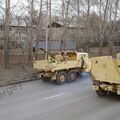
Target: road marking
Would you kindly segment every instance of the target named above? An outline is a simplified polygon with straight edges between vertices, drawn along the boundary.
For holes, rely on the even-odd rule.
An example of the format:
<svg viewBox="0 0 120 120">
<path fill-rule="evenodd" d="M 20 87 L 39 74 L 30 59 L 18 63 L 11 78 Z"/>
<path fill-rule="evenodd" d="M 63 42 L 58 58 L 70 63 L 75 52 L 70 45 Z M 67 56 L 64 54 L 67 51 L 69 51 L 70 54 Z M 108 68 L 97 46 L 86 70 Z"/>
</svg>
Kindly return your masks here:
<svg viewBox="0 0 120 120">
<path fill-rule="evenodd" d="M 58 97 L 64 95 L 64 93 L 59 94 L 55 95 L 42 99 L 44 100 L 47 100 Z"/>
</svg>

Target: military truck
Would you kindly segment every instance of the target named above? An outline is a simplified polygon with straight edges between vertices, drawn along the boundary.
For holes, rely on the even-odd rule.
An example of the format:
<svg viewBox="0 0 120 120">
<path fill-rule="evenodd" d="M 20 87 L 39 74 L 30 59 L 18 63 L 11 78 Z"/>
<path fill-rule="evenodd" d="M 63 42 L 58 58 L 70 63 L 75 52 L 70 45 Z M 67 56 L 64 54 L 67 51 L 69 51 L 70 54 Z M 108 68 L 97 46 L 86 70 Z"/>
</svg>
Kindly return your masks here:
<svg viewBox="0 0 120 120">
<path fill-rule="evenodd" d="M 44 82 L 47 82 L 51 80 L 55 80 L 58 85 L 61 85 L 65 83 L 66 82 L 72 82 L 76 80 L 77 78 L 77 73 L 80 72 L 89 72 L 91 67 L 91 65 L 89 57 L 87 53 L 81 52 L 66 51 L 58 52 L 55 56 L 51 56 L 53 55 L 47 53 L 45 50 L 41 49 L 43 52 L 48 54 L 48 59 L 46 60 L 35 60 L 33 63 L 33 68 L 35 68 L 38 72 L 38 73 L 41 77 Z"/>
<path fill-rule="evenodd" d="M 119 52 L 116 56 L 116 57 L 109 56 L 97 57 L 92 58 L 91 62 L 92 64 L 91 75 L 93 82 L 93 88 L 99 96 L 104 96 L 108 93 L 114 93 L 120 95 L 120 54 Z"/>
</svg>

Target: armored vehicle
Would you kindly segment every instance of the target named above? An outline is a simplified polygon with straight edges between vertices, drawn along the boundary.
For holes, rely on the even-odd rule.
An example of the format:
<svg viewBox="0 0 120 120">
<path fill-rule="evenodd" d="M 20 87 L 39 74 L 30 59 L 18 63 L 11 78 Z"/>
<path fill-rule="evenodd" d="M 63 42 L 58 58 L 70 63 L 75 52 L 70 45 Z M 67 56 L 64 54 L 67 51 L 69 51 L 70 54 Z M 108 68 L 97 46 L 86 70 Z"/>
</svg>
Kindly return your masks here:
<svg viewBox="0 0 120 120">
<path fill-rule="evenodd" d="M 91 74 L 93 82 L 93 88 L 99 96 L 105 96 L 108 92 L 112 93 L 116 93 L 116 94 L 120 95 L 120 53 L 118 53 L 114 58 L 111 56 L 96 57 L 92 58 L 91 62 L 92 64 Z"/>
</svg>

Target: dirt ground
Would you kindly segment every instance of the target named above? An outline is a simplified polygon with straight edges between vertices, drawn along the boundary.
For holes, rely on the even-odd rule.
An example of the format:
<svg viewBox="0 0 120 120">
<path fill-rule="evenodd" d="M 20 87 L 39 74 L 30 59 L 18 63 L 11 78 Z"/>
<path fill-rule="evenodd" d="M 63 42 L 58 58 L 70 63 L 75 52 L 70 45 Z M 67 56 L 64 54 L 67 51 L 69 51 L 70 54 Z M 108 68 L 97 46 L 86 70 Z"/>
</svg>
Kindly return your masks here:
<svg viewBox="0 0 120 120">
<path fill-rule="evenodd" d="M 0 68 L 0 86 L 3 86 L 15 83 L 20 82 L 31 80 L 37 76 L 37 73 L 32 67 L 28 66 L 23 66 L 25 67 L 19 66 L 13 66 L 8 69 L 5 69 L 1 67 Z"/>
</svg>

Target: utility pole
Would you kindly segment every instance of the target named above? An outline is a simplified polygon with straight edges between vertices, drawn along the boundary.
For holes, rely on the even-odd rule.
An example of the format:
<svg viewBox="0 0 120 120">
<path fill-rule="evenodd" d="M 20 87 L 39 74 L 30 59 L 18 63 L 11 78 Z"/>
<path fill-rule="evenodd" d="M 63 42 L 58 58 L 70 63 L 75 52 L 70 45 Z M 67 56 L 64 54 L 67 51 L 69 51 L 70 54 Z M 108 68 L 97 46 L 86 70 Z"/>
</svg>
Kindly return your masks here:
<svg viewBox="0 0 120 120">
<path fill-rule="evenodd" d="M 76 49 L 78 52 L 80 48 L 79 44 L 80 46 L 80 21 L 79 23 L 80 17 L 80 0 L 77 0 L 77 10 L 78 14 L 77 19 L 77 27 L 78 25 L 77 30 L 77 35 L 76 40 L 77 38 L 76 43 Z"/>
<path fill-rule="evenodd" d="M 48 13 L 49 8 L 48 7 L 49 1 L 47 0 L 47 8 L 46 21 L 46 50 L 48 53 L 48 28 L 49 16 L 49 11 Z M 46 60 L 47 58 L 47 53 L 46 55 Z"/>
<path fill-rule="evenodd" d="M 65 24 L 65 2 L 66 1 L 62 0 L 62 17 L 63 27 Z M 63 36 L 60 41 L 60 46 L 59 50 L 62 51 L 63 49 L 64 40 L 64 36 Z M 62 32 L 63 30 L 62 34 L 64 35 L 64 32 L 65 28 L 63 28 Z"/>
<path fill-rule="evenodd" d="M 64 28 L 65 32 L 64 37 L 64 41 L 63 39 L 64 43 L 63 46 L 63 50 L 66 50 L 67 44 L 67 35 L 68 31 L 67 33 L 68 26 L 68 22 L 67 24 L 68 20 L 68 17 L 70 4 L 71 0 L 67 0 L 66 3 L 65 15 Z"/>
<path fill-rule="evenodd" d="M 34 4 L 34 0 L 31 0 L 30 4 L 31 3 L 30 7 L 31 6 L 30 20 L 31 23 L 30 28 L 30 35 L 29 48 L 29 57 L 28 58 L 30 62 L 32 61 L 33 49 L 32 50 L 33 46 L 33 16 Z"/>
<path fill-rule="evenodd" d="M 49 20 L 49 25 L 48 38 L 48 43 L 49 41 L 48 46 L 48 51 L 50 54 L 51 46 L 51 38 L 52 30 L 52 26 L 51 13 L 51 7 L 52 1 L 50 0 L 49 1 L 48 9 L 49 7 L 48 11 L 49 9 L 49 18 L 48 22 Z"/>
<path fill-rule="evenodd" d="M 5 37 L 4 50 L 4 67 L 7 69 L 9 66 L 9 38 L 10 24 L 10 0 L 6 0 L 5 7 L 6 8 L 5 13 Z"/>
</svg>

